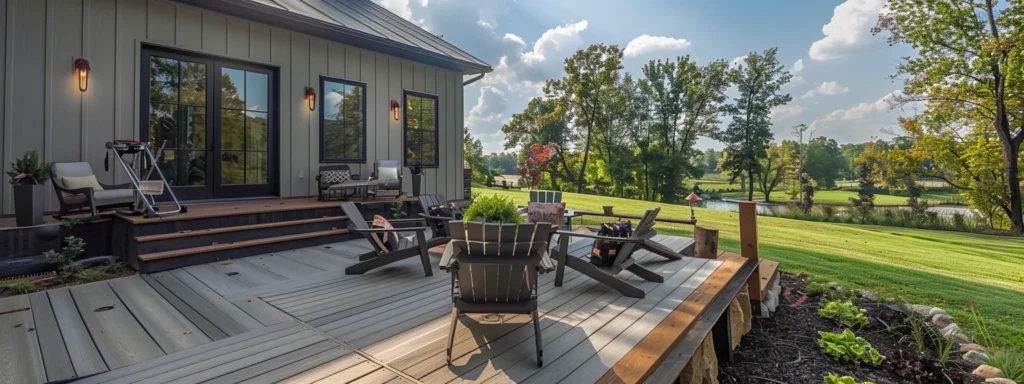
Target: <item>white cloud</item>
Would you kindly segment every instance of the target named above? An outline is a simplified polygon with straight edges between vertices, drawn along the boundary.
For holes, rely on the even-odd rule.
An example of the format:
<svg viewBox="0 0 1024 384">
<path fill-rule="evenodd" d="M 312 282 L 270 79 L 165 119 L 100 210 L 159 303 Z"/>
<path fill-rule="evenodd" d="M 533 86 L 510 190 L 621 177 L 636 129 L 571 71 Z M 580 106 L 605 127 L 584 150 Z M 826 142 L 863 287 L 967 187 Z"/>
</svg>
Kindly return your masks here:
<svg viewBox="0 0 1024 384">
<path fill-rule="evenodd" d="M 540 95 L 545 80 L 560 77 L 563 73 L 564 59 L 583 46 L 582 32 L 586 30 L 588 23 L 585 19 L 579 22 L 563 25 L 547 30 L 535 41 L 531 50 L 527 50 L 527 44 L 521 37 L 507 32 L 498 43 L 502 51 L 502 55 L 493 71 L 481 80 L 480 84 L 506 88 L 510 91 L 518 93 L 527 98 Z"/>
<path fill-rule="evenodd" d="M 808 51 L 812 60 L 823 61 L 841 58 L 851 53 L 863 50 L 885 41 L 879 36 L 873 36 L 870 29 L 876 24 L 878 15 L 884 11 L 885 0 L 847 0 L 835 8 L 833 16 L 828 24 L 824 25 L 822 29 L 825 37 L 813 43 Z"/>
<path fill-rule="evenodd" d="M 744 56 L 739 56 L 733 59 L 730 63 L 730 67 L 733 67 L 743 65 L 744 60 L 749 56 L 747 55 L 742 55 Z"/>
<path fill-rule="evenodd" d="M 508 106 L 508 101 L 504 92 L 501 90 L 492 86 L 484 86 L 480 88 L 480 94 L 474 107 L 470 109 L 468 116 L 466 118 L 466 124 L 468 127 L 475 128 L 481 125 L 493 126 L 504 118 L 504 112 Z"/>
<path fill-rule="evenodd" d="M 578 46 L 583 42 L 580 33 L 587 28 L 588 24 L 587 20 L 583 20 L 574 24 L 569 24 L 545 31 L 539 39 L 534 44 L 533 50 L 522 55 L 522 60 L 529 64 L 547 61 L 548 57 L 558 53 L 566 53 L 565 46 Z"/>
<path fill-rule="evenodd" d="M 798 59 L 792 66 L 789 72 L 791 73 L 792 77 L 788 83 L 783 87 L 792 87 L 802 83 L 804 79 L 800 74 L 804 68 L 804 64 L 802 59 Z"/>
<path fill-rule="evenodd" d="M 840 86 L 836 81 L 822 82 L 818 87 L 814 89 L 809 91 L 800 97 L 801 99 L 805 99 L 813 97 L 818 95 L 827 96 L 849 93 L 849 87 Z"/>
<path fill-rule="evenodd" d="M 687 39 L 659 36 L 652 36 L 643 34 L 629 42 L 623 52 L 625 57 L 633 57 L 656 52 L 675 51 L 683 50 L 691 44 Z"/>
<path fill-rule="evenodd" d="M 811 128 L 817 130 L 818 134 L 833 138 L 840 142 L 862 142 L 868 140 L 873 136 L 878 136 L 883 129 L 895 129 L 898 125 L 897 117 L 906 115 L 916 109 L 917 105 L 910 105 L 902 109 L 890 110 L 891 102 L 894 97 L 901 95 L 901 91 L 894 91 L 874 101 L 860 103 L 845 109 L 837 109 L 814 121 L 810 124 Z"/>
<path fill-rule="evenodd" d="M 424 19 L 414 19 L 409 0 L 380 0 L 380 5 L 395 14 L 415 24 L 423 26 L 424 22 Z M 422 0 L 420 4 L 423 8 L 427 6 L 427 0 Z"/>
<path fill-rule="evenodd" d="M 802 72 L 804 68 L 804 64 L 802 59 L 798 59 L 793 65 L 791 69 L 791 73 L 795 75 L 796 74 L 798 74 Z"/>
<path fill-rule="evenodd" d="M 769 118 L 774 121 L 783 121 L 803 115 L 806 109 L 803 106 L 795 104 L 788 104 L 773 108 L 769 115 Z"/>
</svg>

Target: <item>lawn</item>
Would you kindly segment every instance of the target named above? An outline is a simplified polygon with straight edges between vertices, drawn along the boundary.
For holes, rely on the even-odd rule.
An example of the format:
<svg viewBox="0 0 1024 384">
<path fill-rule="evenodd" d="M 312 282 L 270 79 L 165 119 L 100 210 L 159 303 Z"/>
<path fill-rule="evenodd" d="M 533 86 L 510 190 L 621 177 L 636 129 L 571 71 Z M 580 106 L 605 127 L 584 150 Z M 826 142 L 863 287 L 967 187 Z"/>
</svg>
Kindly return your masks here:
<svg viewBox="0 0 1024 384">
<path fill-rule="evenodd" d="M 814 203 L 833 204 L 850 204 L 850 198 L 856 198 L 859 193 L 855 190 L 844 189 L 842 190 L 825 190 L 815 191 L 814 198 Z M 906 205 L 908 199 L 904 196 L 881 194 L 876 194 L 874 201 L 876 205 Z M 951 202 L 957 200 L 957 195 L 946 192 L 931 192 L 927 191 L 922 194 L 922 198 L 928 200 L 933 203 L 944 202 Z M 747 193 L 743 192 L 728 192 L 722 194 L 723 197 L 747 199 Z M 772 193 L 773 201 L 785 201 L 790 197 L 782 191 L 776 191 Z M 763 194 L 759 192 L 754 192 L 754 198 L 760 200 L 764 198 Z"/>
<path fill-rule="evenodd" d="M 790 273 L 806 272 L 816 280 L 837 282 L 845 287 L 869 289 L 878 292 L 881 297 L 899 299 L 911 303 L 940 306 L 948 310 L 969 334 L 977 330 L 966 307 L 966 298 L 971 297 L 977 302 L 987 321 L 993 337 L 998 343 L 1024 350 L 1024 239 L 976 234 L 851 224 L 824 223 L 769 217 L 758 217 L 761 256 L 781 262 L 781 269 Z M 689 207 L 609 197 L 566 193 L 563 199 L 569 208 L 600 211 L 603 205 L 613 205 L 616 212 L 635 213 L 660 205 L 663 217 L 689 218 Z M 700 224 L 719 228 L 722 249 L 734 252 L 739 252 L 738 214 L 697 208 L 696 216 Z M 521 206 L 528 202 L 528 192 L 504 190 L 473 185 L 474 193 L 508 196 Z M 692 226 L 660 223 L 657 228 L 661 233 L 692 236 Z"/>
</svg>

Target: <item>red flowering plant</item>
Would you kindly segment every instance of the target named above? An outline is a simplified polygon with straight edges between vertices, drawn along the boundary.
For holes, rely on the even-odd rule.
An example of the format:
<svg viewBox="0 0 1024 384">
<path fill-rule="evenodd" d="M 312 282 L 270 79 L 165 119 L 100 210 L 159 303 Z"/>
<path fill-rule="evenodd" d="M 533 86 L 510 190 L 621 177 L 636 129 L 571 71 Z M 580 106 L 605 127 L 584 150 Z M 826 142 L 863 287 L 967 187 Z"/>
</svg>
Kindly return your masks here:
<svg viewBox="0 0 1024 384">
<path fill-rule="evenodd" d="M 538 144 L 533 144 L 530 149 L 531 153 L 519 167 L 518 172 L 522 178 L 520 184 L 526 183 L 532 188 L 538 187 L 542 180 L 542 174 L 547 170 L 554 151 L 554 145 L 549 143 L 544 145 Z"/>
</svg>

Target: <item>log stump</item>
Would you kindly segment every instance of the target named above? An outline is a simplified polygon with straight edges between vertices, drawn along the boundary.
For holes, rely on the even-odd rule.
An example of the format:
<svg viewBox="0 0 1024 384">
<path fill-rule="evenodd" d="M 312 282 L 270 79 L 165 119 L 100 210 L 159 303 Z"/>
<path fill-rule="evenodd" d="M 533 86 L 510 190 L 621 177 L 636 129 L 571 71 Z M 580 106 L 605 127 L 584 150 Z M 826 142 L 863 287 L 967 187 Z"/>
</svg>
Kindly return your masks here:
<svg viewBox="0 0 1024 384">
<path fill-rule="evenodd" d="M 694 252 L 694 256 L 698 258 L 713 259 L 717 259 L 718 252 L 719 230 L 715 228 L 695 225 L 693 230 L 695 243 Z"/>
</svg>

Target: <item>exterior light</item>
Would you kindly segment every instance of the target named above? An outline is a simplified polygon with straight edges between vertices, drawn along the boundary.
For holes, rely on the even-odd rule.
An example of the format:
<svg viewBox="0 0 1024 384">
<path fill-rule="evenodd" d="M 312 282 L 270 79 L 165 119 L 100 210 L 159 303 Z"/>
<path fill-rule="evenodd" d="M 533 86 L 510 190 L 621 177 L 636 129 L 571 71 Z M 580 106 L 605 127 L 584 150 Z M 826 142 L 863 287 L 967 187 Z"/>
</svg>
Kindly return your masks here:
<svg viewBox="0 0 1024 384">
<path fill-rule="evenodd" d="M 305 89 L 305 98 L 308 104 L 309 111 L 314 111 L 316 102 L 316 95 L 315 91 L 312 87 L 306 86 Z"/>
<path fill-rule="evenodd" d="M 695 216 L 692 203 L 702 200 L 695 192 L 691 192 L 685 199 L 687 200 L 691 211 L 691 220 L 695 220 Z"/>
<path fill-rule="evenodd" d="M 396 121 L 400 119 L 400 109 L 401 109 L 400 105 L 397 101 L 393 100 L 391 100 L 391 110 L 393 117 Z"/>
<path fill-rule="evenodd" d="M 77 58 L 74 62 L 74 71 L 78 78 L 79 87 L 80 91 L 85 92 L 88 88 L 88 80 L 90 69 L 90 64 L 88 60 L 84 58 Z"/>
</svg>

